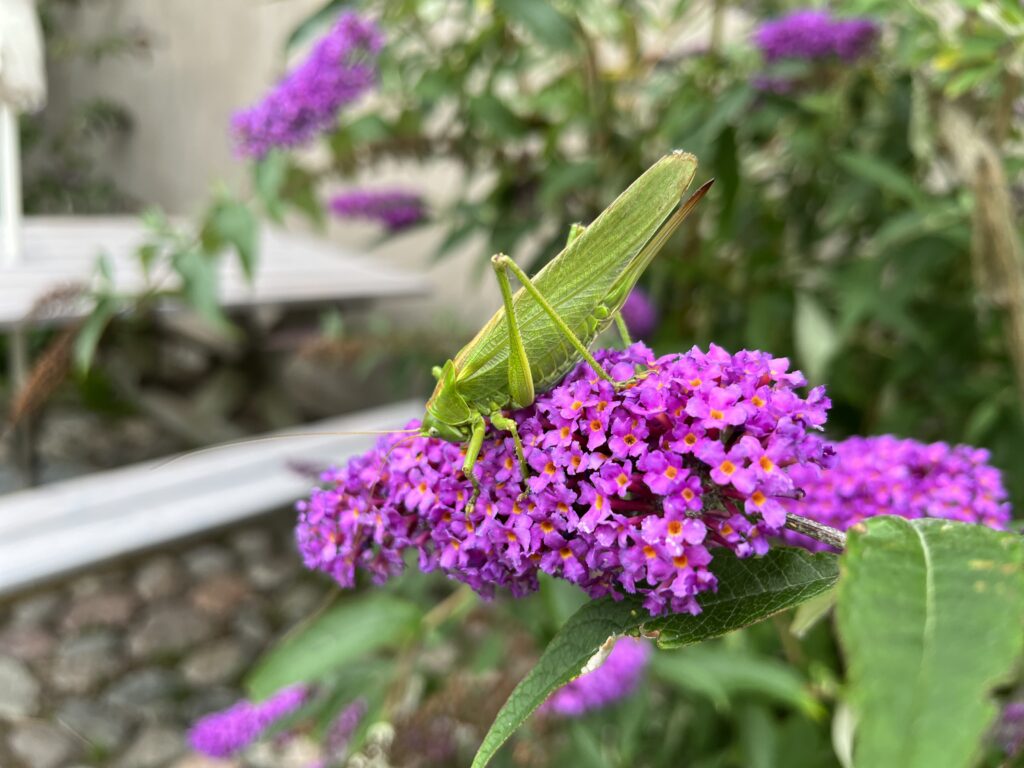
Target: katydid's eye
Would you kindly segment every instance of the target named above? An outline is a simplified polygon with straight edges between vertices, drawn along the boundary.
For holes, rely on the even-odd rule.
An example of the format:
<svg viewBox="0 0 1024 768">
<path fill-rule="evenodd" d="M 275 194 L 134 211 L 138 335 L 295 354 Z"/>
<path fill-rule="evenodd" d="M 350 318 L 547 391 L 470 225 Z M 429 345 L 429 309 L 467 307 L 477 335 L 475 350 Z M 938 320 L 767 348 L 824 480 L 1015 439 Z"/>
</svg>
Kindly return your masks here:
<svg viewBox="0 0 1024 768">
<path fill-rule="evenodd" d="M 432 437 L 437 437 L 439 434 L 437 429 L 433 427 L 429 429 L 429 435 Z"/>
</svg>

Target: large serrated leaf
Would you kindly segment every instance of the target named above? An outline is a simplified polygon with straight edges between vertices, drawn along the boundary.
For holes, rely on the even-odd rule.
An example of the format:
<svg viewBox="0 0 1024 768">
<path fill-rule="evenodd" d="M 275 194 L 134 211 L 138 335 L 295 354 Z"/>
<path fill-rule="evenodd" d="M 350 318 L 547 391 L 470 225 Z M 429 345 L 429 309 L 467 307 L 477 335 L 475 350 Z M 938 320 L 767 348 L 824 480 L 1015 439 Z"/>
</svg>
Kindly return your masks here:
<svg viewBox="0 0 1024 768">
<path fill-rule="evenodd" d="M 345 601 L 316 617 L 306 626 L 269 652 L 247 678 L 247 688 L 254 698 L 261 699 L 288 685 L 315 680 L 334 670 L 359 661 L 380 648 L 398 646 L 415 632 L 421 618 L 421 610 L 413 603 L 383 594 L 372 594 L 365 597 Z"/>
<path fill-rule="evenodd" d="M 801 549 L 778 548 L 761 558 L 741 560 L 728 553 L 716 553 L 713 569 L 719 581 L 719 591 L 704 596 L 700 601 L 703 609 L 700 615 L 679 614 L 652 619 L 638 598 L 616 602 L 606 597 L 586 604 L 570 618 L 549 644 L 538 663 L 516 688 L 500 711 L 484 739 L 473 763 L 473 768 L 484 768 L 501 746 L 551 693 L 576 677 L 609 637 L 614 635 L 657 632 L 661 647 L 677 647 L 716 637 L 760 621 L 829 589 L 838 578 L 837 557 L 828 553 L 813 554 Z"/>
<path fill-rule="evenodd" d="M 993 687 L 1008 676 L 1024 648 L 1024 546 L 1020 537 L 982 527 L 933 519 L 908 521 L 897 517 L 878 517 L 851 529 L 841 564 L 843 575 L 838 589 L 837 622 L 848 665 L 848 698 L 857 716 L 855 765 L 876 768 L 954 768 L 971 765 L 981 738 L 997 709 L 988 696 Z"/>
</svg>

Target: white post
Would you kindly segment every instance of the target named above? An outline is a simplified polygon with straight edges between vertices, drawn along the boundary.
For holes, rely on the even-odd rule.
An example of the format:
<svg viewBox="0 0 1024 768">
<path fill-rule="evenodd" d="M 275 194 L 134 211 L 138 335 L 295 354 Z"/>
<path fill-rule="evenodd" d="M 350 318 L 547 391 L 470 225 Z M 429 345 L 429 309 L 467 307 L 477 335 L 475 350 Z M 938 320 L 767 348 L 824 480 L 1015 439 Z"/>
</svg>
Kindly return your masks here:
<svg viewBox="0 0 1024 768">
<path fill-rule="evenodd" d="M 0 267 L 13 267 L 20 262 L 20 237 L 22 210 L 18 124 L 17 115 L 10 105 L 0 102 Z"/>
</svg>

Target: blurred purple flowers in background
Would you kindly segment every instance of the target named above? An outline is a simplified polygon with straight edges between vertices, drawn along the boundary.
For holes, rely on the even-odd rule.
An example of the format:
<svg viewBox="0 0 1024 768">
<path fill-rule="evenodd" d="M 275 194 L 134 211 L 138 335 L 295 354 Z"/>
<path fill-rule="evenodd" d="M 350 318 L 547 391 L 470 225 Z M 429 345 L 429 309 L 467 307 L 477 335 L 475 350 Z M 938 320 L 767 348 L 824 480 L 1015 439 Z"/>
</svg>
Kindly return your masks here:
<svg viewBox="0 0 1024 768">
<path fill-rule="evenodd" d="M 802 500 L 786 502 L 790 511 L 844 531 L 863 519 L 879 515 L 896 515 L 910 519 L 926 517 L 947 519 L 1005 529 L 1010 519 L 1011 510 L 999 470 L 989 465 L 989 451 L 964 445 L 951 446 L 945 443 L 926 444 L 913 440 L 884 435 L 873 437 L 854 437 L 834 444 L 836 465 L 827 472 L 803 475 L 802 467 L 794 467 L 794 474 L 807 495 Z M 787 531 L 786 539 L 812 549 L 825 549 L 821 543 Z"/>
<path fill-rule="evenodd" d="M 354 190 L 333 196 L 330 202 L 330 208 L 334 215 L 343 218 L 363 218 L 381 223 L 391 232 L 399 231 L 420 222 L 425 216 L 425 205 L 419 194 L 398 190 Z"/>
<path fill-rule="evenodd" d="M 576 583 L 592 596 L 639 594 L 653 616 L 667 611 L 699 613 L 698 594 L 717 586 L 710 566 L 713 547 L 727 547 L 742 557 L 767 552 L 768 536 L 779 533 L 786 520 L 782 502 L 800 495 L 791 470 L 800 465 L 808 477 L 828 462 L 829 450 L 815 431 L 824 423 L 829 402 L 820 386 L 803 398 L 794 390 L 807 384 L 799 372 L 788 372 L 789 361 L 751 350 L 732 355 L 717 346 L 657 358 L 641 343 L 626 350 L 598 350 L 596 357 L 619 382 L 645 371 L 636 383 L 618 391 L 582 363 L 553 389 L 538 396 L 534 406 L 512 413 L 523 440 L 531 475 L 521 479 L 512 439 L 503 433 L 485 442 L 475 471 L 484 491 L 471 512 L 466 509 L 472 487 L 462 473 L 463 446 L 434 439 L 396 434 L 383 438 L 375 449 L 322 476 L 326 486 L 298 505 L 297 541 L 307 567 L 329 573 L 341 586 L 353 587 L 357 568 L 366 569 L 379 583 L 402 570 L 404 550 L 416 549 L 423 571 L 439 569 L 488 597 L 500 585 L 520 596 L 536 589 L 538 571 Z"/>
<path fill-rule="evenodd" d="M 858 59 L 872 48 L 878 36 L 879 28 L 874 21 L 867 19 L 836 19 L 826 10 L 806 9 L 795 11 L 776 19 L 762 23 L 755 32 L 754 40 L 767 62 L 773 62 L 785 59 L 821 59 L 834 57 L 849 62 Z"/>
<path fill-rule="evenodd" d="M 334 124 L 339 109 L 357 98 L 375 84 L 377 76 L 376 56 L 383 43 L 383 37 L 378 27 L 371 21 L 351 12 L 342 14 L 327 34 L 317 42 L 306 59 L 291 71 L 257 104 L 236 114 L 231 121 L 239 154 L 259 159 L 275 148 L 290 148 L 304 143 Z"/>
<path fill-rule="evenodd" d="M 631 291 L 621 309 L 622 318 L 631 334 L 638 338 L 648 338 L 657 327 L 658 319 L 657 310 L 647 293 L 638 286 Z"/>
<path fill-rule="evenodd" d="M 211 757 L 218 758 L 228 757 L 250 745 L 275 723 L 298 709 L 305 703 L 308 692 L 304 686 L 295 686 L 280 690 L 265 701 L 258 703 L 242 700 L 225 710 L 207 715 L 195 723 L 188 735 L 189 742 L 194 750 Z"/>
<path fill-rule="evenodd" d="M 1024 752 L 1024 699 L 1017 699 L 1006 704 L 1003 709 L 994 729 L 994 737 L 996 742 L 1006 755 L 1012 759 Z"/>
<path fill-rule="evenodd" d="M 569 717 L 578 717 L 589 711 L 604 707 L 629 695 L 635 690 L 649 661 L 651 650 L 650 644 L 646 640 L 630 637 L 619 637 L 607 658 L 599 667 L 582 675 L 564 686 L 552 695 L 541 707 L 541 711 Z"/>
</svg>

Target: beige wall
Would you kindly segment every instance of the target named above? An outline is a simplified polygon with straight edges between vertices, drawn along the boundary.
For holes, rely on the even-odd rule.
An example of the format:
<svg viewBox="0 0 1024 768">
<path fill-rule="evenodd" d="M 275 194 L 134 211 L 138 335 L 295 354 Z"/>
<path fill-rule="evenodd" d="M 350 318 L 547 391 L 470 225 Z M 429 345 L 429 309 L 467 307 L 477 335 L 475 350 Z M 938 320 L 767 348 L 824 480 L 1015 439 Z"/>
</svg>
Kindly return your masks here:
<svg viewBox="0 0 1024 768">
<path fill-rule="evenodd" d="M 123 188 L 145 202 L 158 204 L 175 213 L 190 214 L 202 208 L 211 185 L 223 180 L 237 187 L 247 183 L 247 167 L 233 156 L 226 127 L 234 111 L 257 100 L 283 69 L 283 43 L 296 22 L 321 5 L 324 0 L 107 0 L 85 4 L 77 19 L 81 35 L 92 36 L 107 28 L 144 27 L 152 41 L 151 54 L 138 58 L 111 58 L 96 66 L 52 66 L 50 74 L 52 120 L 60 120 L 62 103 L 100 94 L 127 105 L 135 118 L 135 131 L 127 146 L 107 158 L 112 174 Z M 440 231 L 419 230 L 374 248 L 371 258 L 412 269 L 424 269 L 436 297 L 424 309 L 474 325 L 498 306 L 501 297 L 488 274 L 481 283 L 468 277 L 480 246 L 470 244 L 461 255 L 434 265 L 429 259 L 441 237 Z M 432 204 L 442 204 L 458 187 L 460 176 L 452 167 L 433 167 L 426 171 L 396 166 L 380 170 L 380 183 L 402 183 L 425 189 Z M 335 224 L 330 236 L 355 248 L 367 249 L 381 240 L 376 228 Z M 423 303 L 410 308 L 413 317 L 422 315 Z"/>
</svg>

